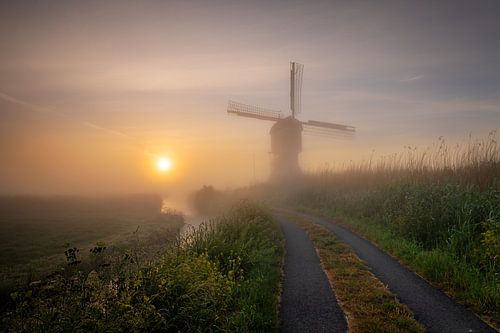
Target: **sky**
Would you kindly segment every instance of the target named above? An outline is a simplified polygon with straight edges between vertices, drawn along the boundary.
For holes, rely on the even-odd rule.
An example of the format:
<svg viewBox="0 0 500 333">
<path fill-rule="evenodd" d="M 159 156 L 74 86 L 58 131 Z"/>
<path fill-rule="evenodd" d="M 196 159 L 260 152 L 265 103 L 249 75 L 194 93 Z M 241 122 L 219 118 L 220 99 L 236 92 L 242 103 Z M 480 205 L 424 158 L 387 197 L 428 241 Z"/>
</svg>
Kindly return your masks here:
<svg viewBox="0 0 500 333">
<path fill-rule="evenodd" d="M 356 137 L 351 140 L 304 136 L 301 166 L 309 170 L 368 158 L 374 152 L 380 155 L 401 151 L 405 145 L 430 146 L 441 136 L 450 142 L 485 136 L 500 125 L 500 1 L 103 1 L 4 1 L 0 2 L 0 194 L 92 194 L 154 192 L 170 194 L 195 189 L 207 183 L 223 189 L 268 179 L 270 166 L 269 122 L 226 115 L 228 99 L 289 112 L 289 61 L 304 63 L 301 118 L 345 124 L 356 127 Z M 161 174 L 154 167 L 157 156 L 170 156 L 175 167 L 169 172 Z"/>
</svg>

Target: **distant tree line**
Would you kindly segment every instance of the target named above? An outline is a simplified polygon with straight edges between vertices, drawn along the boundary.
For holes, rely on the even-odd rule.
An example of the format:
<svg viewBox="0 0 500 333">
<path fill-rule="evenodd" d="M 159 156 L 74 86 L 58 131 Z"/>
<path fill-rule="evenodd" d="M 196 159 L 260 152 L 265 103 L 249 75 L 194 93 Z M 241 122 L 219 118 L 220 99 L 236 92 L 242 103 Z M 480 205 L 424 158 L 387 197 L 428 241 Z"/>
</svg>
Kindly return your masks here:
<svg viewBox="0 0 500 333">
<path fill-rule="evenodd" d="M 194 209 L 200 214 L 207 215 L 211 215 L 215 214 L 220 211 L 228 205 L 229 199 L 227 193 L 223 191 L 217 190 L 211 185 L 203 185 L 203 187 L 192 194 L 191 198 L 191 202 Z"/>
</svg>

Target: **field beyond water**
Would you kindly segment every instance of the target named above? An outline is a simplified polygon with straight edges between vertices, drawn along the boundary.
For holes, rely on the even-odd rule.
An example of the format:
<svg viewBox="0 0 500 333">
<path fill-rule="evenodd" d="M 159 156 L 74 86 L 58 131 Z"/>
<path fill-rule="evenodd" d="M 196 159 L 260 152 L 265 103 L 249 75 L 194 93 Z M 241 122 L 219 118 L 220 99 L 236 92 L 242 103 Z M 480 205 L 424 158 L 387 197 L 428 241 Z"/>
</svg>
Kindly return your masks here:
<svg viewBox="0 0 500 333">
<path fill-rule="evenodd" d="M 326 171 L 306 175 L 302 182 L 288 195 L 286 204 L 325 215 L 364 235 L 395 256 L 418 273 L 459 301 L 465 304 L 496 327 L 500 327 L 500 153 L 493 132 L 487 140 L 470 142 L 468 146 L 449 149 L 443 141 L 433 151 L 420 151 L 410 147 L 402 154 L 351 166 L 342 171 Z"/>
<path fill-rule="evenodd" d="M 1 316 L 1 330 L 16 332 L 87 332 L 92 331 L 115 332 L 131 331 L 212 332 L 235 332 L 275 331 L 278 325 L 277 310 L 283 250 L 283 240 L 279 229 L 266 209 L 257 205 L 242 203 L 223 216 L 209 221 L 183 239 L 179 238 L 177 231 L 170 239 L 163 242 L 158 257 L 137 256 L 127 251 L 111 251 L 107 246 L 99 244 L 91 248 L 89 258 L 81 258 L 76 247 L 67 249 L 65 266 L 17 291 L 11 293 L 12 302 Z M 138 248 L 139 253 L 150 252 L 150 248 Z"/>
<path fill-rule="evenodd" d="M 126 251 L 133 252 L 140 247 L 142 251 L 141 257 L 152 256 L 165 239 L 172 238 L 183 225 L 183 217 L 178 214 L 161 214 L 162 197 L 154 195 L 132 195 L 118 197 L 94 198 L 70 196 L 36 197 L 21 196 L 0 198 L 0 247 L 1 305 L 9 298 L 9 292 L 39 279 L 65 263 L 65 251 L 71 248 L 78 248 L 80 257 L 87 258 L 90 250 L 99 244 L 108 246 L 108 251 Z"/>
</svg>

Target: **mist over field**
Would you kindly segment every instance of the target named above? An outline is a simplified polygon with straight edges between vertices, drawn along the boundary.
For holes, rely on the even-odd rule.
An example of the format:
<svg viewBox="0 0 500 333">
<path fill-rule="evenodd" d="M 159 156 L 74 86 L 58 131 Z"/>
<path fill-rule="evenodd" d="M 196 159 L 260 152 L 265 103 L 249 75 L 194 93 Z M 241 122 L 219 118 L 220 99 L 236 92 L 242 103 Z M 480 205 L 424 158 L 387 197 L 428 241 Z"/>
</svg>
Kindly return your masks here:
<svg viewBox="0 0 500 333">
<path fill-rule="evenodd" d="M 467 141 L 468 136 L 483 137 L 500 124 L 500 96 L 497 6 L 495 1 L 420 3 L 315 2 L 307 4 L 298 1 L 284 2 L 167 1 L 142 4 L 131 2 L 88 3 L 4 1 L 0 6 L 2 51 L 0 57 L 0 178 L 2 194 L 73 194 L 170 193 L 189 192 L 207 183 L 222 188 L 246 185 L 255 180 L 265 181 L 270 173 L 269 137 L 270 123 L 227 116 L 226 111 L 228 98 L 289 113 L 289 61 L 304 63 L 301 118 L 352 125 L 358 129 L 354 140 L 334 140 L 305 135 L 300 163 L 305 170 L 312 170 L 368 158 L 373 154 L 384 155 L 400 151 L 407 145 L 425 147 L 432 145 L 442 135 L 448 142 Z M 172 159 L 174 166 L 170 173 L 157 173 L 155 159 L 165 155 Z"/>
</svg>

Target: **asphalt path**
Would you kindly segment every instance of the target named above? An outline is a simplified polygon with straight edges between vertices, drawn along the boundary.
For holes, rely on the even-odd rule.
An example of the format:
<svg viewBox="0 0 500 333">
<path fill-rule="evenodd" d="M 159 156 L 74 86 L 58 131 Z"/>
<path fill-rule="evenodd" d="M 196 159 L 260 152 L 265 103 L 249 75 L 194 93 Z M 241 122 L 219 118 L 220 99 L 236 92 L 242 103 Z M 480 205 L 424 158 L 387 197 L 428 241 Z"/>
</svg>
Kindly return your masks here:
<svg viewBox="0 0 500 333">
<path fill-rule="evenodd" d="M 425 327 L 428 332 L 444 333 L 477 332 L 497 332 L 465 307 L 455 302 L 445 294 L 432 286 L 421 277 L 406 268 L 393 258 L 368 241 L 345 228 L 324 219 L 304 214 L 297 214 L 308 217 L 311 221 L 324 226 L 331 231 L 340 239 L 350 245 L 359 258 L 366 262 L 373 274 L 395 294 L 399 300 L 410 308 L 419 322 Z"/>
<path fill-rule="evenodd" d="M 343 313 L 330 286 L 328 279 L 322 268 L 314 246 L 304 230 L 294 223 L 281 216 L 278 216 L 285 238 L 284 279 L 282 289 L 280 312 L 280 331 L 285 333 L 296 332 L 347 332 L 347 324 Z"/>
</svg>

